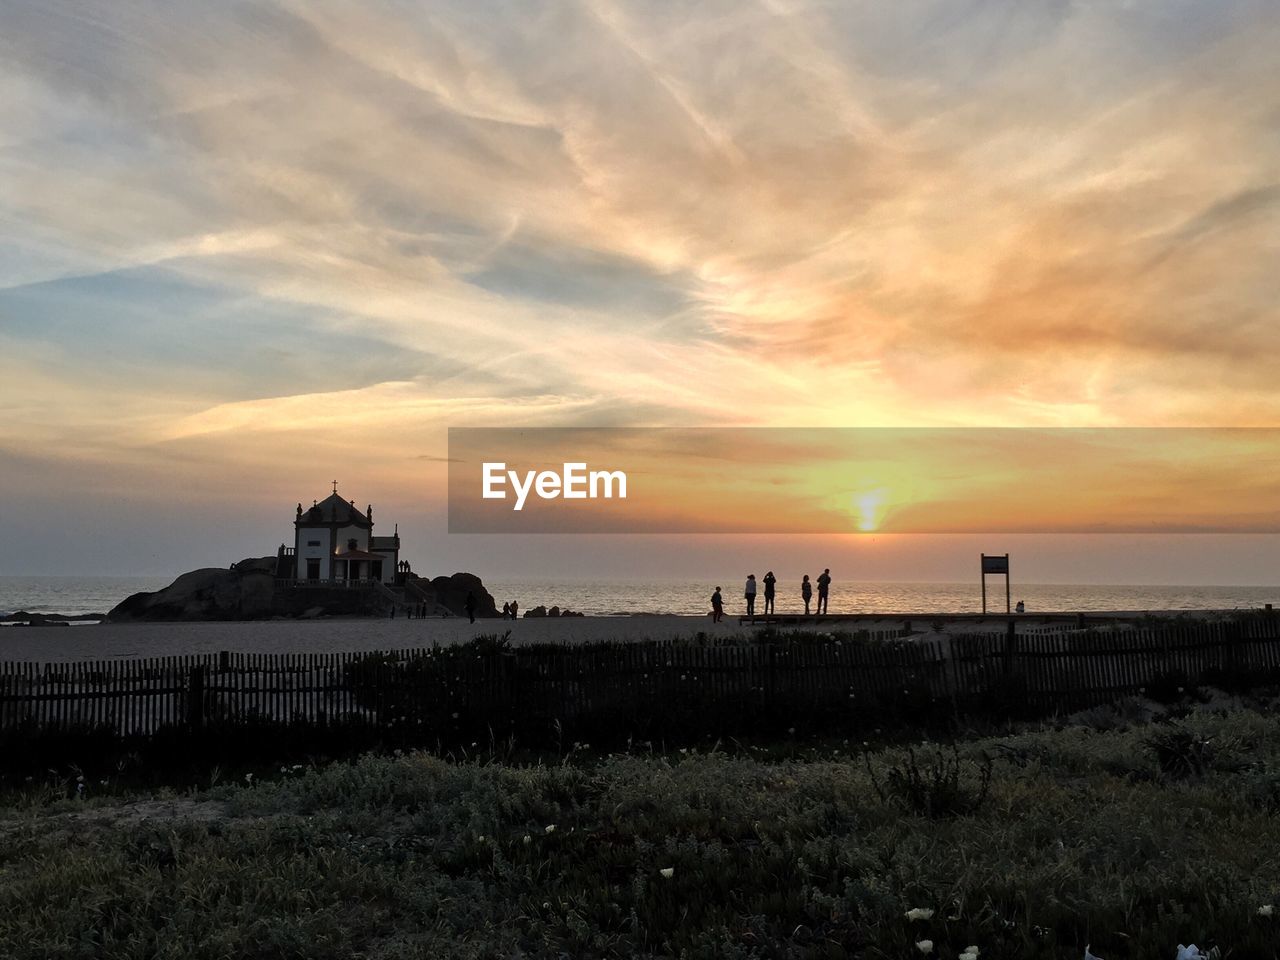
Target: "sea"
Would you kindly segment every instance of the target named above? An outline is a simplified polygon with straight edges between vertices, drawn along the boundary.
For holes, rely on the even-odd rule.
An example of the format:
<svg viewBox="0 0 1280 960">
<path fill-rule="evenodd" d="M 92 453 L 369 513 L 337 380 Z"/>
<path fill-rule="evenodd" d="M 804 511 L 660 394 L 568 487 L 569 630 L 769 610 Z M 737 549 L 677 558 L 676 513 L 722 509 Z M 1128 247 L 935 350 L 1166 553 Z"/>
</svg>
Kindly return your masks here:
<svg viewBox="0 0 1280 960">
<path fill-rule="evenodd" d="M 552 605 L 593 616 L 627 616 L 645 614 L 702 615 L 709 609 L 709 599 L 716 584 L 722 585 L 728 613 L 737 614 L 743 606 L 741 578 L 726 576 L 719 580 L 659 579 L 574 580 L 498 579 L 484 581 L 500 608 L 505 601 L 517 600 L 521 610 Z M 1267 603 L 1280 606 L 1280 587 L 1252 586 L 1196 586 L 1015 584 L 1011 600 L 1024 602 L 1028 613 L 1040 612 L 1257 609 Z M 0 617 L 17 612 L 54 613 L 83 618 L 103 614 L 132 593 L 159 590 L 173 578 L 121 577 L 22 577 L 0 577 Z M 837 582 L 832 585 L 830 613 L 969 613 L 981 611 L 980 583 Z M 784 580 L 778 586 L 777 613 L 803 612 L 798 583 Z M 1002 612 L 1005 598 L 1001 578 L 989 579 L 989 610 Z"/>
</svg>

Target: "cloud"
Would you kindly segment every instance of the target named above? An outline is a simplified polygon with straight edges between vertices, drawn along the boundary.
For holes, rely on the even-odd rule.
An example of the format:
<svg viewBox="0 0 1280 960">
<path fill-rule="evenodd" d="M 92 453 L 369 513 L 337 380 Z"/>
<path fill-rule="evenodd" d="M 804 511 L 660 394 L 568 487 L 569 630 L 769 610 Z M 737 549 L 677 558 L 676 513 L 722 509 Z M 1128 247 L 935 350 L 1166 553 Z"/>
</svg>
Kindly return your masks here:
<svg viewBox="0 0 1280 960">
<path fill-rule="evenodd" d="M 1271 374 L 1277 342 L 1277 83 L 1271 65 L 1280 16 L 1265 3 L 1130 5 L 938 3 L 904 7 L 787 2 L 644 6 L 623 1 L 396 4 L 198 4 L 179 11 L 124 1 L 16 6 L 0 39 L 0 370 L 15 395 L 0 442 L 30 452 L 55 444 L 97 460 L 217 451 L 230 475 L 274 445 L 298 453 L 329 448 L 314 438 L 338 424 L 376 457 L 441 442 L 445 426 L 496 422 L 835 425 L 970 423 L 1060 424 L 1273 422 L 1280 414 Z"/>
</svg>

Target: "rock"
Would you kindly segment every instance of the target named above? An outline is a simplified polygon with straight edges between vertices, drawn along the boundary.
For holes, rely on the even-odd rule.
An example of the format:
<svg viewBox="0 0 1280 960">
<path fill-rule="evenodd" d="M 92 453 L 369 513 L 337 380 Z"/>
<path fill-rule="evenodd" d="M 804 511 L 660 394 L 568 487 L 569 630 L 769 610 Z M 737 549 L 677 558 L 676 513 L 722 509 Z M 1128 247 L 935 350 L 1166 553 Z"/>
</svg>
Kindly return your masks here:
<svg viewBox="0 0 1280 960">
<path fill-rule="evenodd" d="M 554 618 L 577 617 L 583 617 L 583 613 L 573 611 L 568 608 L 561 608 L 557 606 L 553 606 L 549 609 L 542 604 L 524 613 L 524 617 L 529 618 L 554 617 Z"/>
<path fill-rule="evenodd" d="M 466 598 L 469 592 L 474 595 L 476 602 L 475 616 L 479 618 L 497 618 L 499 614 L 494 598 L 484 587 L 479 577 L 469 573 L 460 572 L 447 577 L 441 576 L 431 579 L 430 584 L 438 603 L 454 615 L 466 616 Z"/>
<path fill-rule="evenodd" d="M 277 586 L 275 557 L 248 558 L 225 568 L 205 568 L 184 574 L 160 591 L 131 595 L 106 615 L 114 622 L 151 621 L 257 620 L 284 617 L 309 619 L 326 616 L 386 616 L 390 610 L 390 598 L 383 588 L 358 589 L 320 584 L 301 587 L 291 581 Z M 407 586 L 404 602 L 396 601 L 397 613 L 402 616 L 405 606 L 425 605 L 429 615 L 464 615 L 467 593 L 475 594 L 477 617 L 498 617 L 494 601 L 478 577 L 464 572 L 428 581 L 414 577 Z"/>
<path fill-rule="evenodd" d="M 35 626 L 44 625 L 64 625 L 70 621 L 89 621 L 96 620 L 100 621 L 106 619 L 106 614 L 97 614 L 71 615 L 55 613 L 34 613 L 21 610 L 0 617 L 0 623 L 26 624 Z"/>
<path fill-rule="evenodd" d="M 262 558 L 248 558 L 231 565 L 231 570 L 242 573 L 262 573 L 270 575 L 274 578 L 277 566 L 277 557 L 264 557 Z"/>
<path fill-rule="evenodd" d="M 117 622 L 165 620 L 235 620 L 268 618 L 275 612 L 274 558 L 261 558 L 242 561 L 229 569 L 203 568 L 179 576 L 173 583 L 159 591 L 133 594 L 108 613 L 108 619 Z"/>
</svg>

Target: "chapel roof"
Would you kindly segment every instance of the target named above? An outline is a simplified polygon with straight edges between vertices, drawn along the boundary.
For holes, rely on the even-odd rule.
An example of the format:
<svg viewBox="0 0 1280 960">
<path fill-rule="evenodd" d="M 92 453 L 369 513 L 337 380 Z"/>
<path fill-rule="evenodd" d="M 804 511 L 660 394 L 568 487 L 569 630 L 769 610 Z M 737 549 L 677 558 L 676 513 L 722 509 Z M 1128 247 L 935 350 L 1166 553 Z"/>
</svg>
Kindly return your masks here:
<svg viewBox="0 0 1280 960">
<path fill-rule="evenodd" d="M 371 528 L 372 524 L 365 512 L 360 511 L 352 502 L 343 499 L 336 493 L 304 510 L 295 523 L 302 526 L 325 525 L 356 526 L 364 528 Z"/>
</svg>

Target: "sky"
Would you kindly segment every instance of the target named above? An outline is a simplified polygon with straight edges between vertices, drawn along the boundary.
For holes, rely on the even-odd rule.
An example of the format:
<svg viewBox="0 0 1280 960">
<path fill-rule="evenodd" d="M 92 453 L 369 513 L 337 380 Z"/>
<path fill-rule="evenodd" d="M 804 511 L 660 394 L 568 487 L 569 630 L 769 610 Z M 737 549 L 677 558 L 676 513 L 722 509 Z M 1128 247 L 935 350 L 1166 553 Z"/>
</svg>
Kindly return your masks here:
<svg viewBox="0 0 1280 960">
<path fill-rule="evenodd" d="M 157 3 L 0 0 L 0 528 L 9 544 L 0 573 L 168 573 L 269 552 L 291 535 L 292 506 L 340 489 L 400 525 L 416 569 L 503 574 L 679 571 L 742 553 L 745 540 L 571 537 L 450 537 L 445 531 L 446 429 L 459 426 L 1280 426 L 1280 73 L 1280 7 L 1271 2 L 744 2 L 279 2 Z M 1277 583 L 1276 538 L 1118 538 L 1019 541 L 1036 579 Z M 974 543 L 936 538 L 876 542 L 840 535 L 819 546 L 857 570 L 905 579 L 963 579 Z"/>
</svg>

